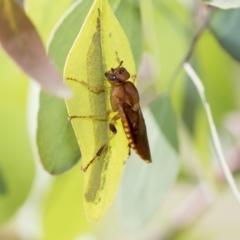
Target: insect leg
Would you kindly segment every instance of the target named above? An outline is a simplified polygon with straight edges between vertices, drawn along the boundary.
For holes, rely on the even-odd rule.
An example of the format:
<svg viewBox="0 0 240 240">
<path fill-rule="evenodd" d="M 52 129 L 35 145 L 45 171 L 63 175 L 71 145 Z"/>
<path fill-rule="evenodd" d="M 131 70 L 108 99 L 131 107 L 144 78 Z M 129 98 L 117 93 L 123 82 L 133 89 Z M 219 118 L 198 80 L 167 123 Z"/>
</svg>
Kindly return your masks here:
<svg viewBox="0 0 240 240">
<path fill-rule="evenodd" d="M 91 90 L 92 91 L 97 93 L 98 92 L 106 90 L 110 91 L 110 88 L 106 86 L 93 86 L 86 82 L 72 78 L 67 77 L 66 80 L 68 80 L 76 82 L 81 84 L 85 86 Z"/>
<path fill-rule="evenodd" d="M 100 115 L 96 115 L 82 116 L 68 116 L 68 120 L 70 120 L 70 121 L 75 118 L 87 118 L 94 119 L 105 120 L 109 115 L 112 111 L 113 110 L 109 110 L 104 114 Z"/>
<path fill-rule="evenodd" d="M 134 84 L 136 83 L 136 81 L 137 75 L 135 74 L 131 76 Z"/>
<path fill-rule="evenodd" d="M 131 146 L 129 142 L 128 147 L 129 147 L 128 158 L 131 154 Z"/>
<path fill-rule="evenodd" d="M 117 114 L 110 120 L 109 127 L 110 129 L 113 134 L 100 148 L 97 152 L 94 158 L 84 167 L 82 165 L 81 170 L 85 172 L 91 164 L 95 161 L 97 157 L 101 156 L 101 152 L 102 153 L 104 149 L 116 134 L 117 132 L 115 125 L 116 121 L 121 117 L 119 116 L 121 115 Z"/>
</svg>

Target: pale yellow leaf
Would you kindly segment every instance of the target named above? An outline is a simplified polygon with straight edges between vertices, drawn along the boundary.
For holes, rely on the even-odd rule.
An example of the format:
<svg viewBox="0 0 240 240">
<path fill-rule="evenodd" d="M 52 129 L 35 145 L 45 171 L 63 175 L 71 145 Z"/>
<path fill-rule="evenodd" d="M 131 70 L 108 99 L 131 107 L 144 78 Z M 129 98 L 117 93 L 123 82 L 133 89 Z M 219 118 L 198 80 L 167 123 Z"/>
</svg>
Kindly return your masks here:
<svg viewBox="0 0 240 240">
<path fill-rule="evenodd" d="M 65 65 L 64 77 L 67 84 L 74 94 L 74 98 L 66 100 L 69 116 L 84 116 L 87 118 L 74 118 L 71 120 L 82 154 L 82 166 L 86 166 L 94 157 L 99 149 L 112 135 L 108 125 L 110 119 L 117 113 L 112 113 L 106 118 L 107 111 L 111 110 L 110 99 L 110 92 L 106 90 L 98 91 L 100 92 L 93 91 L 93 87 L 110 87 L 104 73 L 112 68 L 116 68 L 119 64 L 119 60 L 123 61 L 123 65 L 131 74 L 131 81 L 135 80 L 135 65 L 128 41 L 119 23 L 115 17 L 109 5 L 107 0 L 96 0 L 93 5 L 79 34 L 70 52 Z M 85 208 L 87 216 L 90 221 L 96 221 L 105 213 L 112 201 L 120 181 L 124 165 L 129 153 L 128 142 L 122 127 L 121 121 L 117 120 L 117 134 L 109 143 L 100 156 L 92 163 L 84 174 L 84 198 Z M 77 80 L 67 80 L 70 78 Z M 85 82 L 85 85 L 80 82 Z M 95 116 L 94 118 L 89 116 Z"/>
</svg>

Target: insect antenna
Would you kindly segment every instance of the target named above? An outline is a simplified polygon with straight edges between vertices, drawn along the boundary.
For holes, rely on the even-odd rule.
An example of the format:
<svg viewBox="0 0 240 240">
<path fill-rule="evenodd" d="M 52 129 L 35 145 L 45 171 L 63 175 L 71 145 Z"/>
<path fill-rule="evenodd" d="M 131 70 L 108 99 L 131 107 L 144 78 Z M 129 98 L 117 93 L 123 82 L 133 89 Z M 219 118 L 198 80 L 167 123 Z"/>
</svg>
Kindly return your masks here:
<svg viewBox="0 0 240 240">
<path fill-rule="evenodd" d="M 120 63 L 118 67 L 116 68 L 120 68 L 123 63 L 123 61 L 120 61 Z"/>
</svg>

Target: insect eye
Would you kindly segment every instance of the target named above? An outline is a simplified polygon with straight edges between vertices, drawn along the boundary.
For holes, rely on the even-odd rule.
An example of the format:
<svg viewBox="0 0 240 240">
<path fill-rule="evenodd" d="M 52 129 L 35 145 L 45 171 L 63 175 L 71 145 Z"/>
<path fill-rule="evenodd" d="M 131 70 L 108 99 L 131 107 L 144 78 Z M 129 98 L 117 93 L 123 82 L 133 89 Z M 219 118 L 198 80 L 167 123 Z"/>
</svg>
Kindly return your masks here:
<svg viewBox="0 0 240 240">
<path fill-rule="evenodd" d="M 116 80 L 116 76 L 114 75 L 110 75 L 109 78 L 109 80 L 113 81 Z"/>
</svg>

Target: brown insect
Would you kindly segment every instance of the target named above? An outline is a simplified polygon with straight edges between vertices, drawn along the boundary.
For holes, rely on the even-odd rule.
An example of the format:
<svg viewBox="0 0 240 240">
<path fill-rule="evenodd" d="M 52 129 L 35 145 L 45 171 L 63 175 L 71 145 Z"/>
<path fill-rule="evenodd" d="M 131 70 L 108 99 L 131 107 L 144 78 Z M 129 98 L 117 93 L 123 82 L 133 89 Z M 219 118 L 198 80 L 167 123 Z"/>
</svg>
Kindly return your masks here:
<svg viewBox="0 0 240 240">
<path fill-rule="evenodd" d="M 126 80 L 130 79 L 130 75 L 126 69 L 122 66 L 123 61 L 121 61 L 119 66 L 116 68 L 106 72 L 105 75 L 111 85 L 110 92 L 110 100 L 113 112 L 117 112 L 117 114 L 110 120 L 109 127 L 113 135 L 108 140 L 97 152 L 95 157 L 84 167 L 81 168 L 84 172 L 98 156 L 100 156 L 103 150 L 114 136 L 117 132 L 115 124 L 118 119 L 121 119 L 124 130 L 127 138 L 129 142 L 129 146 L 147 163 L 151 163 L 151 157 L 146 128 L 145 122 L 143 117 L 139 103 L 139 95 L 137 90 L 135 86 L 132 82 Z M 86 83 L 82 82 L 85 85 L 92 89 L 93 88 Z M 101 90 L 106 89 L 105 87 L 97 89 L 97 92 Z M 78 118 L 78 116 L 71 116 L 70 119 L 74 118 Z M 74 79 L 68 78 L 68 80 L 77 81 Z"/>
</svg>

